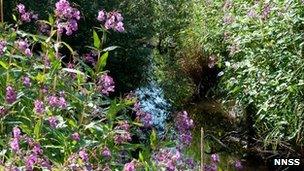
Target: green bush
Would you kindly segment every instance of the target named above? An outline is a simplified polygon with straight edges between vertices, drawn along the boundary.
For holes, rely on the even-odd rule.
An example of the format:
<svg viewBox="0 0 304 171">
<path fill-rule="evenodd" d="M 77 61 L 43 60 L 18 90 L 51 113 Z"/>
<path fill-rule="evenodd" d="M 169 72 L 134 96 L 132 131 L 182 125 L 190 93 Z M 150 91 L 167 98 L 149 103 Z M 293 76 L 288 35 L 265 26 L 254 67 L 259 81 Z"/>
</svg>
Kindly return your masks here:
<svg viewBox="0 0 304 171">
<path fill-rule="evenodd" d="M 275 146 L 282 141 L 294 140 L 298 145 L 304 142 L 301 138 L 303 135 L 303 92 L 303 29 L 303 11 L 304 7 L 302 1 L 282 1 L 260 2 L 250 3 L 242 1 L 237 1 L 224 13 L 232 19 L 232 23 L 224 25 L 227 45 L 227 50 L 230 55 L 225 58 L 225 72 L 223 80 L 223 88 L 227 90 L 229 97 L 236 98 L 237 102 L 246 106 L 253 103 L 257 111 L 254 113 L 255 127 L 258 135 L 267 144 L 272 144 Z"/>
<path fill-rule="evenodd" d="M 202 51 L 208 55 L 215 54 L 218 58 L 218 67 L 223 68 L 223 74 L 219 88 L 219 92 L 223 95 L 227 95 L 226 102 L 233 101 L 245 108 L 250 105 L 254 106 L 255 112 L 248 114 L 253 116 L 255 122 L 254 127 L 256 131 L 258 139 L 262 139 L 267 144 L 271 144 L 275 148 L 277 144 L 283 141 L 291 141 L 300 144 L 304 141 L 299 137 L 303 137 L 303 100 L 302 96 L 303 92 L 303 1 L 285 1 L 253 2 L 240 0 L 234 1 L 205 1 L 194 7 L 194 16 L 189 28 L 181 38 L 187 38 L 186 45 L 189 42 L 199 43 L 202 47 Z"/>
</svg>

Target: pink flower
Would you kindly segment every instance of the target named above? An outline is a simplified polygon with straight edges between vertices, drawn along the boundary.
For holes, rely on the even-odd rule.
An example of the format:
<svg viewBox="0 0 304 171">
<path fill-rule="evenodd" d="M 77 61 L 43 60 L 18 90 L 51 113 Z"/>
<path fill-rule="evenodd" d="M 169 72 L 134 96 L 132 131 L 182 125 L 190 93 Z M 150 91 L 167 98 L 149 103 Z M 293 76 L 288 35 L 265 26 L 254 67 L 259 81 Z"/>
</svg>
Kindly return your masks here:
<svg viewBox="0 0 304 171">
<path fill-rule="evenodd" d="M 24 86 L 29 87 L 31 86 L 31 81 L 29 77 L 28 76 L 24 76 L 22 79 L 23 83 Z"/>
<path fill-rule="evenodd" d="M 35 14 L 31 11 L 27 12 L 25 8 L 24 4 L 20 4 L 22 3 L 18 4 L 16 8 L 17 8 L 17 10 L 20 15 L 20 20 L 23 22 L 31 22 L 32 19 L 35 20 L 39 19 L 38 18 L 38 14 Z"/>
<path fill-rule="evenodd" d="M 71 7 L 70 3 L 66 0 L 59 0 L 55 5 L 56 7 L 55 12 L 57 19 L 56 17 L 56 21 L 57 29 L 59 33 L 63 33 L 65 30 L 65 34 L 69 36 L 70 35 L 72 35 L 72 33 L 78 30 L 78 26 L 77 21 L 80 20 L 80 13 L 78 9 Z"/>
<path fill-rule="evenodd" d="M 110 157 L 111 157 L 111 153 L 108 147 L 104 147 L 102 150 L 102 156 L 107 158 Z"/>
<path fill-rule="evenodd" d="M 98 88 L 100 92 L 101 90 L 101 93 L 108 96 L 109 94 L 109 92 L 114 92 L 115 85 L 114 84 L 113 78 L 108 75 L 106 74 L 108 73 L 106 73 L 102 75 L 97 84 L 98 84 Z"/>
<path fill-rule="evenodd" d="M 89 156 L 85 150 L 81 150 L 80 152 L 79 150 L 79 155 L 81 159 L 85 162 L 88 162 L 89 158 Z"/>
<path fill-rule="evenodd" d="M 0 40 L 0 56 L 3 55 L 6 50 L 6 46 L 7 42 L 3 40 Z"/>
<path fill-rule="evenodd" d="M 29 48 L 30 45 L 29 44 L 27 40 L 25 39 L 26 40 L 22 39 L 18 39 L 20 40 L 15 41 L 15 44 L 19 50 L 27 56 L 31 56 L 33 55 L 30 49 Z"/>
<path fill-rule="evenodd" d="M 101 22 L 103 22 L 105 29 L 112 29 L 118 32 L 123 32 L 125 31 L 123 22 L 123 18 L 121 14 L 121 13 L 114 11 L 107 13 L 103 10 L 102 10 L 98 12 L 98 15 L 97 20 Z"/>
<path fill-rule="evenodd" d="M 20 14 L 25 13 L 25 8 L 24 4 L 19 3 L 17 6 L 17 10 Z"/>
<path fill-rule="evenodd" d="M 241 161 L 237 160 L 237 162 L 236 160 L 234 165 L 236 169 L 237 170 L 242 170 L 243 169 L 243 165 L 242 165 Z"/>
<path fill-rule="evenodd" d="M 17 151 L 20 149 L 19 143 L 19 139 L 17 138 L 13 138 L 13 139 L 10 144 L 11 149 L 16 152 Z"/>
<path fill-rule="evenodd" d="M 65 109 L 67 107 L 67 103 L 64 97 L 59 97 L 52 95 L 53 96 L 49 96 L 48 99 L 48 104 L 53 107 L 57 107 L 63 109 Z"/>
<path fill-rule="evenodd" d="M 25 55 L 29 57 L 33 55 L 30 49 L 28 48 L 27 48 L 24 53 L 25 53 Z"/>
<path fill-rule="evenodd" d="M 34 105 L 34 109 L 37 114 L 41 114 L 44 113 L 44 109 L 45 111 L 44 107 L 44 103 L 43 102 L 39 100 L 35 100 Z"/>
<path fill-rule="evenodd" d="M 50 116 L 48 120 L 50 125 L 52 128 L 57 128 L 58 122 L 59 122 L 57 118 L 58 117 L 52 116 L 51 117 Z"/>
<path fill-rule="evenodd" d="M 13 130 L 13 137 L 17 139 L 20 139 L 21 133 L 20 129 L 18 127 L 14 127 Z"/>
<path fill-rule="evenodd" d="M 121 144 L 132 140 L 131 135 L 129 131 L 130 130 L 130 126 L 127 121 L 123 121 L 125 122 L 120 122 L 115 128 L 115 130 L 119 131 L 119 133 L 118 131 L 114 137 L 114 140 L 116 144 Z"/>
<path fill-rule="evenodd" d="M 178 113 L 176 119 L 176 125 L 179 135 L 179 140 L 182 144 L 187 145 L 189 145 L 191 143 L 192 139 L 191 130 L 193 127 L 193 120 L 189 117 L 187 112 L 185 111 Z"/>
<path fill-rule="evenodd" d="M 76 132 L 72 134 L 71 137 L 72 139 L 76 141 L 80 141 L 80 137 L 79 133 Z"/>
<path fill-rule="evenodd" d="M 26 13 L 21 14 L 21 21 L 28 22 L 32 21 L 31 20 L 31 16 L 30 13 L 26 12 Z"/>
<path fill-rule="evenodd" d="M 38 155 L 40 155 L 44 152 L 43 151 L 40 144 L 36 143 L 33 148 L 32 150 L 33 152 L 34 153 Z"/>
<path fill-rule="evenodd" d="M 28 170 L 32 171 L 34 166 L 38 161 L 38 158 L 36 154 L 32 154 L 26 158 L 26 170 Z"/>
<path fill-rule="evenodd" d="M 6 89 L 6 101 L 9 105 L 10 104 L 14 103 L 17 99 L 17 94 L 12 86 L 7 86 Z"/>
<path fill-rule="evenodd" d="M 219 163 L 220 161 L 219 155 L 215 153 L 216 154 L 212 154 L 211 157 L 211 161 L 214 163 Z"/>
<path fill-rule="evenodd" d="M 102 10 L 98 12 L 98 15 L 97 20 L 102 22 L 105 21 L 106 17 L 106 12 L 103 10 Z"/>
<path fill-rule="evenodd" d="M 121 22 L 118 22 L 115 27 L 115 30 L 119 32 L 124 32 L 125 31 L 124 26 L 125 25 Z"/>
<path fill-rule="evenodd" d="M 123 171 L 135 171 L 135 164 L 133 160 L 132 162 L 126 163 L 124 166 Z"/>
</svg>

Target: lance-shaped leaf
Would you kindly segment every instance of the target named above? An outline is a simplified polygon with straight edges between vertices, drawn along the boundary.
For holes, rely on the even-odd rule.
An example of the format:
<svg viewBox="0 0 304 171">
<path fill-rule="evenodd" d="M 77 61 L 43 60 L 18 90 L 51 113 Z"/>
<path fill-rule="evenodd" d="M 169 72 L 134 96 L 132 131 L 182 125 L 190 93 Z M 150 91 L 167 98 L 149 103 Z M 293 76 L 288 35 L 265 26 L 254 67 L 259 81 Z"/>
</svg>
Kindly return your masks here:
<svg viewBox="0 0 304 171">
<path fill-rule="evenodd" d="M 98 59 L 96 67 L 96 73 L 98 73 L 103 70 L 106 65 L 106 64 L 108 57 L 108 52 L 105 53 Z"/>
<path fill-rule="evenodd" d="M 96 31 L 94 29 L 93 31 L 93 37 L 94 43 L 94 47 L 98 49 L 99 47 L 100 49 L 101 42 Z"/>
</svg>

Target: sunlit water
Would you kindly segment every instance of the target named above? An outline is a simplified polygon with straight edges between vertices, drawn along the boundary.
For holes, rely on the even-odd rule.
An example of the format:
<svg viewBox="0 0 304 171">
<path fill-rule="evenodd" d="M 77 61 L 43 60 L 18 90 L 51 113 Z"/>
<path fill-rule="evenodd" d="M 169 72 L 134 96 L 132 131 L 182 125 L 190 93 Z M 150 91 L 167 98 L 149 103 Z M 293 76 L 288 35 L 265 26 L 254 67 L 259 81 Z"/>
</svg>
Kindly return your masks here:
<svg viewBox="0 0 304 171">
<path fill-rule="evenodd" d="M 166 119 L 168 116 L 170 112 L 169 111 L 170 105 L 164 97 L 163 91 L 161 87 L 154 81 L 150 81 L 146 86 L 138 88 L 135 93 L 136 93 L 138 97 L 141 104 L 142 108 L 145 112 L 149 112 L 152 116 L 153 122 L 153 124 L 160 132 L 164 130 Z"/>
</svg>

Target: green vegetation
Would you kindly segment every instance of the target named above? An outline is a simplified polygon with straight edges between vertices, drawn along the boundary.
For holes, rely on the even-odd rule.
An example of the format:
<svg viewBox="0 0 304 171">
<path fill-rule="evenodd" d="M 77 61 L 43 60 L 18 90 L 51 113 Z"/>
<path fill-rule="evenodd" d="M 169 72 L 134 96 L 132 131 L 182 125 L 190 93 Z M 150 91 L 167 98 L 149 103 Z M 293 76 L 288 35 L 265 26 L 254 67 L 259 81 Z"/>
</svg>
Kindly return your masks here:
<svg viewBox="0 0 304 171">
<path fill-rule="evenodd" d="M 78 0 L 71 1 L 72 6 L 80 10 L 80 18 L 66 16 L 58 20 L 58 14 L 53 16 L 54 6 L 58 1 L 37 2 L 27 1 L 23 2 L 27 9 L 39 14 L 39 20 L 25 23 L 16 6 L 20 1 L 13 0 L 4 2 L 6 24 L 1 25 L 0 45 L 1 87 L 0 101 L 3 105 L 3 113 L 9 112 L 9 119 L 5 121 L 0 133 L 4 140 L 0 142 L 1 147 L 10 142 L 8 134 L 18 124 L 26 134 L 34 138 L 44 146 L 52 146 L 43 140 L 39 129 L 44 124 L 33 113 L 33 109 L 21 106 L 33 106 L 34 99 L 48 101 L 39 91 L 46 83 L 55 94 L 56 87 L 64 90 L 70 100 L 70 109 L 75 115 L 72 121 L 66 120 L 70 116 L 67 112 L 59 118 L 69 124 L 65 137 L 77 128 L 84 134 L 87 126 L 95 122 L 95 118 L 81 117 L 83 113 L 89 113 L 85 107 L 94 104 L 105 109 L 103 119 L 111 133 L 120 121 L 128 121 L 138 128 L 132 129 L 134 136 L 139 130 L 144 132 L 145 137 L 137 142 L 129 142 L 135 150 L 129 150 L 128 163 L 133 159 L 138 161 L 141 168 L 157 163 L 153 157 L 156 152 L 177 155 L 175 152 L 157 149 L 154 143 L 156 136 L 152 129 L 143 128 L 144 123 L 137 123 L 138 119 L 134 114 L 137 103 L 125 97 L 129 92 L 145 86 L 152 80 L 160 86 L 172 112 L 168 119 L 168 127 L 176 122 L 178 114 L 185 114 L 186 109 L 194 121 L 195 128 L 193 132 L 195 137 L 190 148 L 183 149 L 182 153 L 195 158 L 197 163 L 200 159 L 199 149 L 200 143 L 200 126 L 206 129 L 206 154 L 223 153 L 231 153 L 231 159 L 227 156 L 226 165 L 218 163 L 217 156 L 213 155 L 210 166 L 206 167 L 212 170 L 213 166 L 231 169 L 237 157 L 247 157 L 251 152 L 261 154 L 263 150 L 272 152 L 281 151 L 281 156 L 303 148 L 304 105 L 303 101 L 304 81 L 304 28 L 304 2 L 300 0 L 249 1 L 245 0 L 156 0 L 106 1 L 96 0 L 92 1 Z M 70 19 L 75 20 L 79 27 L 75 30 L 75 25 L 70 26 L 73 34 L 69 35 L 67 30 L 60 34 L 60 26 L 57 21 L 62 22 Z M 100 96 L 91 94 L 84 100 L 83 94 L 95 91 L 100 83 L 101 76 L 106 78 L 108 86 Z M 5 105 L 10 101 L 6 94 L 9 88 L 20 89 L 16 104 Z M 168 143 L 178 130 L 178 125 L 176 130 L 168 134 L 169 139 L 163 138 L 158 146 L 167 148 L 178 145 Z M 25 75 L 34 81 L 32 90 L 26 90 L 20 81 Z M 42 22 L 47 23 L 51 31 L 47 34 L 38 32 Z M 121 169 L 126 162 L 115 161 L 112 167 Z M 100 10 L 107 12 L 106 19 L 96 19 Z M 190 168 L 185 160 L 182 164 L 175 163 L 178 169 Z M 107 25 L 111 16 L 115 16 L 115 24 L 108 29 Z M 18 48 L 18 40 L 29 44 L 24 48 Z M 63 163 L 68 154 L 65 155 L 56 162 Z M 73 83 L 66 79 L 67 74 L 73 77 Z M 139 147 L 137 143 L 144 143 L 148 148 Z M 27 96 L 25 91 L 32 91 L 33 96 Z M 21 113 L 21 118 L 15 118 L 14 113 Z M 79 121 L 88 123 L 74 127 Z M 181 136 L 184 142 L 188 142 L 190 138 Z M 42 68 L 49 61 L 50 69 Z M 38 58 L 34 62 L 25 56 Z M 65 90 L 65 84 L 75 89 Z M 109 149 L 121 148 L 112 144 Z M 49 55 L 51 59 L 45 60 L 43 55 Z M 59 135 L 54 136 L 58 142 L 67 140 L 59 140 Z M 88 139 L 95 139 L 93 132 Z M 65 148 L 66 144 L 61 144 L 59 148 Z M 27 124 L 30 119 L 35 125 Z M 30 127 L 37 127 L 32 133 Z M 77 148 L 64 150 L 71 152 Z M 84 111 L 75 111 L 79 107 Z M 48 116 L 54 115 L 50 110 Z M 246 147 L 238 151 L 234 149 Z M 61 55 L 62 59 L 56 59 Z M 173 138 L 175 143 L 179 141 Z M 295 152 L 295 156 L 301 155 Z"/>
</svg>

